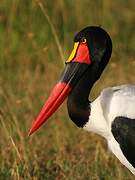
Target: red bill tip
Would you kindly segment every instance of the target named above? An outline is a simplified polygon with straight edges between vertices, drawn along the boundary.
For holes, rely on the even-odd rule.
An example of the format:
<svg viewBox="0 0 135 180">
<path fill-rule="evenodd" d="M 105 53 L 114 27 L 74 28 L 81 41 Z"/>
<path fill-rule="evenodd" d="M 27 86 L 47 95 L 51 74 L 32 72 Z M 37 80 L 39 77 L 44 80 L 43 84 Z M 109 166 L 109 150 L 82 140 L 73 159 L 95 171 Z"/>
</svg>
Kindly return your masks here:
<svg viewBox="0 0 135 180">
<path fill-rule="evenodd" d="M 28 135 L 30 136 L 32 134 L 45 122 L 46 122 L 49 117 L 56 111 L 63 102 L 68 95 L 71 90 L 72 89 L 70 85 L 63 82 L 59 82 L 53 89 L 48 99 L 44 105 L 42 109 L 37 118 L 33 124 L 30 130 Z"/>
</svg>

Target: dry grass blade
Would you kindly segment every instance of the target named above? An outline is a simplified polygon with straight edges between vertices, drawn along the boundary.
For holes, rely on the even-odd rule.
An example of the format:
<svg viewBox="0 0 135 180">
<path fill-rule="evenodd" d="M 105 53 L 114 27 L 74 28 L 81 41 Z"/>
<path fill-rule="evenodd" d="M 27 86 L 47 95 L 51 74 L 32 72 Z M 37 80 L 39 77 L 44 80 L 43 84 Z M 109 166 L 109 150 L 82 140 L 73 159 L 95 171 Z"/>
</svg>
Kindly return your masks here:
<svg viewBox="0 0 135 180">
<path fill-rule="evenodd" d="M 9 137 L 14 148 L 16 152 L 19 159 L 22 160 L 21 156 L 16 145 L 15 144 L 15 143 L 12 137 L 10 135 Z"/>
<path fill-rule="evenodd" d="M 46 10 L 41 1 L 37 0 L 39 1 L 36 1 L 39 6 L 41 9 L 48 22 L 50 27 L 52 31 L 52 33 L 54 37 L 58 50 L 63 64 L 64 64 L 64 57 L 61 45 L 60 46 L 60 42 L 57 34 L 54 26 L 52 23 L 50 18 L 49 15 L 48 15 Z"/>
<path fill-rule="evenodd" d="M 19 159 L 20 161 L 22 159 L 18 149 L 16 145 L 15 144 L 14 140 L 13 139 L 9 133 L 8 129 L 5 124 L 3 120 L 3 118 L 1 115 L 0 118 L 2 125 L 5 130 L 7 136 L 10 140 L 13 147 L 14 148 Z"/>
</svg>

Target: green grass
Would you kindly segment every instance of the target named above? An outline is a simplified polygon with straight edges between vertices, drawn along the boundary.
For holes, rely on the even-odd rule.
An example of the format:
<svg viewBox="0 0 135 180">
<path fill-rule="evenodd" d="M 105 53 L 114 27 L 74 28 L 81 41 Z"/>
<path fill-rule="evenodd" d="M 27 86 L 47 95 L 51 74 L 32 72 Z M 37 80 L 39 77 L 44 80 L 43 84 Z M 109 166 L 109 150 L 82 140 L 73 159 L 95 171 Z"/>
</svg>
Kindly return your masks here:
<svg viewBox="0 0 135 180">
<path fill-rule="evenodd" d="M 33 137 L 27 137 L 28 131 L 33 121 L 40 110 L 50 91 L 57 80 L 63 68 L 63 58 L 66 60 L 73 47 L 73 40 L 74 34 L 87 25 L 100 25 L 108 31 L 113 40 L 113 52 L 111 60 L 102 77 L 98 83 L 94 87 L 91 95 L 94 100 L 103 88 L 110 86 L 126 83 L 134 83 L 135 79 L 135 38 L 134 29 L 135 15 L 134 10 L 135 4 L 134 0 L 119 0 L 115 1 L 107 0 L 76 0 L 72 1 L 66 0 L 47 1 L 31 0 L 9 0 L 1 0 L 0 7 L 0 138 L 0 179 L 26 179 L 71 180 L 113 180 L 117 179 L 122 180 L 131 180 L 135 177 L 109 152 L 105 140 L 94 134 L 89 133 L 77 128 L 69 119 L 66 109 L 66 103 L 53 116 Z"/>
</svg>

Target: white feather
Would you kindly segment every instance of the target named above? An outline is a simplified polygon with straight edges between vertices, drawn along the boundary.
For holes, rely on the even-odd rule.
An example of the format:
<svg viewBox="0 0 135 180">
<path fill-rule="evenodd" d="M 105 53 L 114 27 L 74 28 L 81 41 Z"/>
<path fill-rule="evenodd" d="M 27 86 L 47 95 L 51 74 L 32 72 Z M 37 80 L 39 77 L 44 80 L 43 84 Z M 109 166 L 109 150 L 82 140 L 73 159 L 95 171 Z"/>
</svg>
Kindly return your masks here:
<svg viewBox="0 0 135 180">
<path fill-rule="evenodd" d="M 103 90 L 98 98 L 91 103 L 91 110 L 89 118 L 89 120 L 84 127 L 85 130 L 94 132 L 104 137 L 107 141 L 110 149 L 116 156 L 121 162 L 123 164 L 134 174 L 135 174 L 135 169 L 128 161 L 123 154 L 117 141 L 115 140 L 111 131 L 111 125 L 115 117 L 122 116 L 127 117 L 133 119 L 135 119 L 135 109 L 134 111 L 135 103 L 135 86 L 133 85 L 121 85 L 123 86 L 119 86 L 107 88 Z"/>
</svg>

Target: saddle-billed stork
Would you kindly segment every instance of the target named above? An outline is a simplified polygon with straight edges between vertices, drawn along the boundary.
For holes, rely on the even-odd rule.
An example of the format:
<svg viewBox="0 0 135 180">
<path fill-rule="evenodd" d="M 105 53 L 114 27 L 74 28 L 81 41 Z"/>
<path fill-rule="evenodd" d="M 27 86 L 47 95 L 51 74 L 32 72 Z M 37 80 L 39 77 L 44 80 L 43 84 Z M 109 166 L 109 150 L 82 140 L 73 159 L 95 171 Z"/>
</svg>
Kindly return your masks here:
<svg viewBox="0 0 135 180">
<path fill-rule="evenodd" d="M 52 91 L 49 97 L 31 128 L 29 134 L 30 135 L 38 129 L 58 108 L 63 102 L 68 95 L 67 106 L 69 115 L 71 119 L 77 126 L 82 128 L 88 131 L 94 132 L 100 135 L 106 139 L 110 149 L 120 161 L 124 165 L 135 175 L 135 85 L 123 85 L 114 87 L 110 87 L 103 90 L 97 98 L 92 102 L 88 101 L 89 94 L 94 83 L 99 79 L 111 56 L 112 50 L 112 42 L 110 37 L 106 31 L 100 27 L 94 26 L 89 26 L 77 33 L 74 39 L 74 47 L 72 52 L 70 56 L 66 62 L 65 68 L 58 83 L 56 85 Z"/>
</svg>

